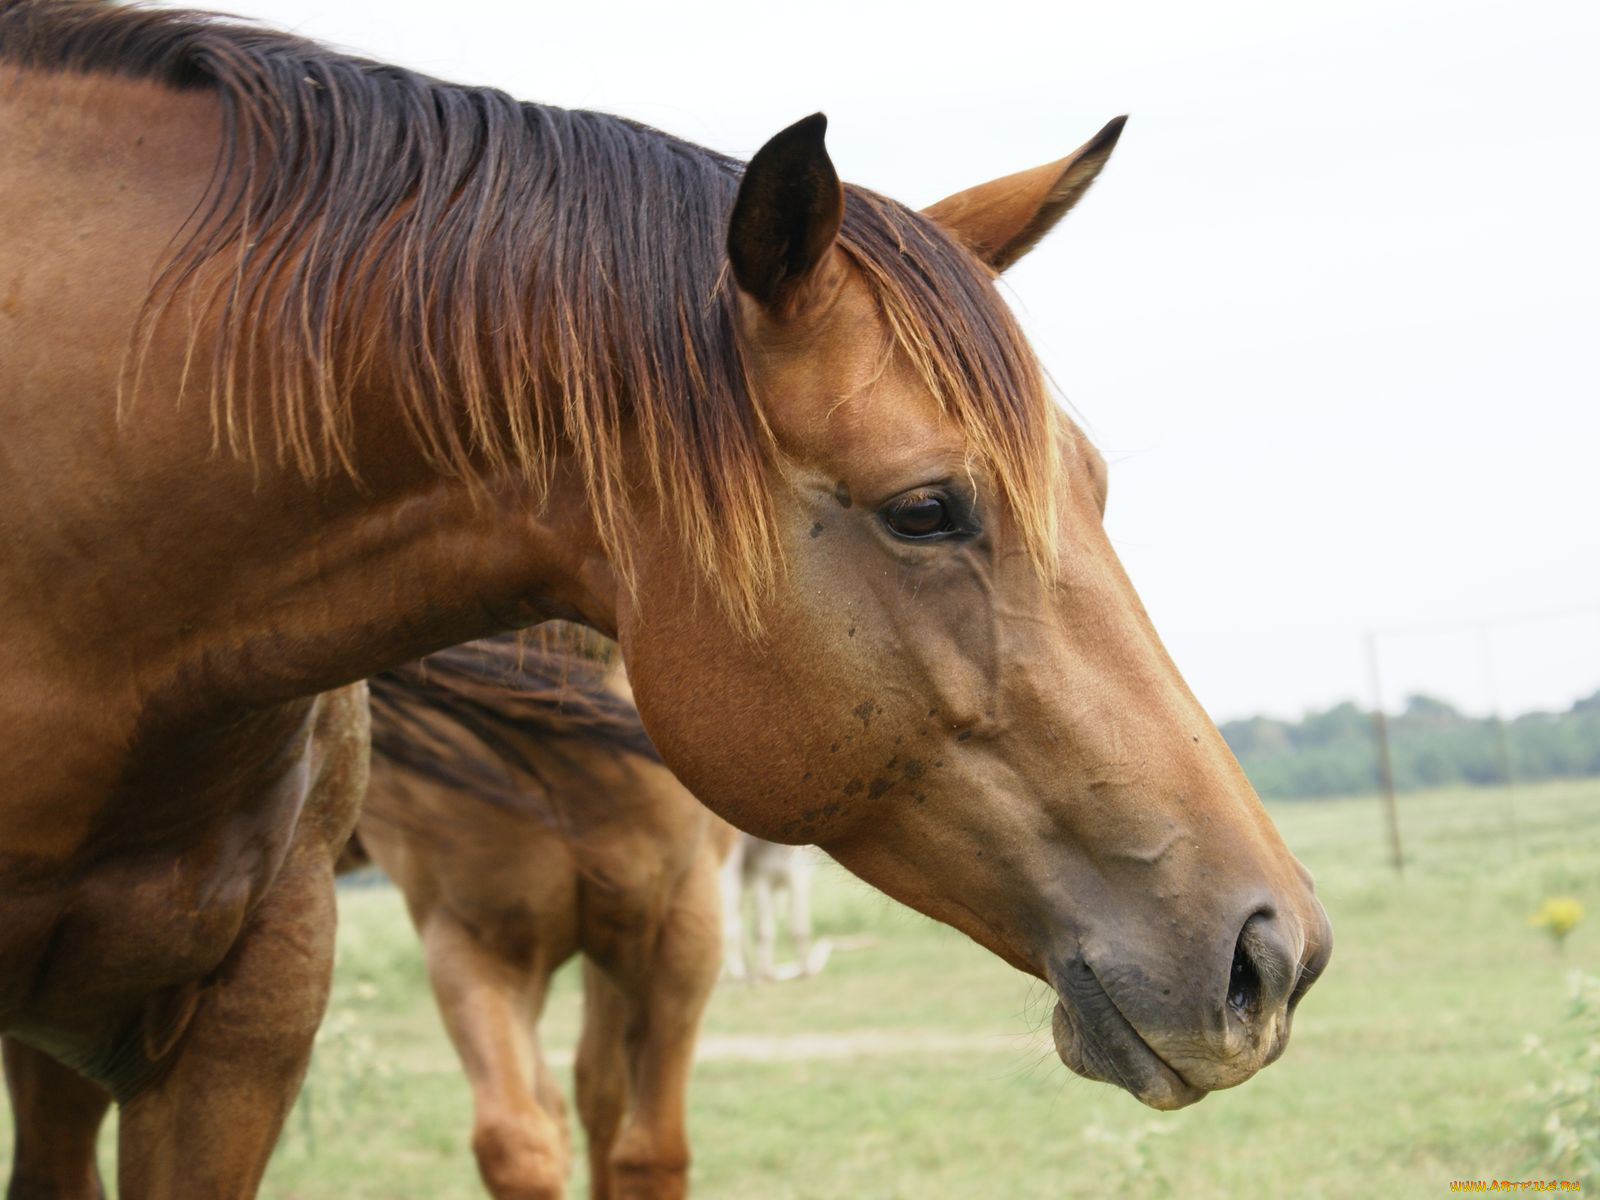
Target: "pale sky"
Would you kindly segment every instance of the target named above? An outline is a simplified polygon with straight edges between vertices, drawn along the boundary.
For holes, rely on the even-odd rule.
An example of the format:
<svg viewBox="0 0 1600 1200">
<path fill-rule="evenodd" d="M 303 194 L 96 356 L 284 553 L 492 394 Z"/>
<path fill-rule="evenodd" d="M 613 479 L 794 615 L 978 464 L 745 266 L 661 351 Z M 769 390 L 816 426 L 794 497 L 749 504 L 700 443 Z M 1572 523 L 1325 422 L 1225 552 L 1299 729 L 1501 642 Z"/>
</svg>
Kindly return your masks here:
<svg viewBox="0 0 1600 1200">
<path fill-rule="evenodd" d="M 624 114 L 743 158 L 798 116 L 827 111 L 830 149 L 843 176 L 919 206 L 965 186 L 1062 156 L 1120 112 L 1132 117 L 1111 165 L 1082 206 L 1008 277 L 1009 291 L 1046 366 L 1113 465 L 1108 527 L 1154 619 L 1198 696 L 1219 720 L 1264 710 L 1281 716 L 1369 693 L 1361 637 L 1369 627 L 1399 631 L 1381 638 L 1386 699 L 1425 689 L 1474 710 L 1562 706 L 1600 686 L 1600 77 L 1600 7 L 1594 0 L 1084 3 L 653 3 L 519 4 L 471 0 L 211 0 L 217 6 L 453 80 L 496 85 L 524 99 Z M 1482 618 L 1538 617 L 1479 632 Z"/>
</svg>

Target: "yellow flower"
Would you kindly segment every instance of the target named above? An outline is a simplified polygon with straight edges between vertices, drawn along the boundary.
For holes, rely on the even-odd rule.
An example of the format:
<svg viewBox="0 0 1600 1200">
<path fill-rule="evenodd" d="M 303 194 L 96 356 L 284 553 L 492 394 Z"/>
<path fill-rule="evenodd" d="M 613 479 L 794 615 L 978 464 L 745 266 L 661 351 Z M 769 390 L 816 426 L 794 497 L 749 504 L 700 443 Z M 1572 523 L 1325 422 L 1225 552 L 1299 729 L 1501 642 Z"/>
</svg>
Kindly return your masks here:
<svg viewBox="0 0 1600 1200">
<path fill-rule="evenodd" d="M 1558 942 L 1562 941 L 1582 919 L 1583 907 L 1576 899 L 1569 897 L 1549 897 L 1544 900 L 1538 911 L 1529 918 L 1529 925 L 1545 928 Z"/>
</svg>

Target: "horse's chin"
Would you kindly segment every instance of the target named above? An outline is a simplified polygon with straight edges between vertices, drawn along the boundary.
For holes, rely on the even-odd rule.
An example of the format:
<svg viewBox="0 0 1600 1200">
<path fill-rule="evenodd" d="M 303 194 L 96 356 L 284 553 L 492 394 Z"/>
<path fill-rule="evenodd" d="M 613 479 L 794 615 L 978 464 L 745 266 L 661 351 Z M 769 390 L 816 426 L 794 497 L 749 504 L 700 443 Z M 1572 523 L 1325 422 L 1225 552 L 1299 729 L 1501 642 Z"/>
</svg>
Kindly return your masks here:
<svg viewBox="0 0 1600 1200">
<path fill-rule="evenodd" d="M 1120 1086 L 1148 1107 L 1165 1111 L 1186 1107 L 1204 1098 L 1208 1092 L 1187 1082 L 1179 1072 L 1157 1055 L 1107 997 L 1104 1004 L 1090 1005 L 1070 1004 L 1065 997 L 1054 1008 L 1051 1030 L 1059 1058 L 1069 1069 L 1086 1078 Z"/>
</svg>

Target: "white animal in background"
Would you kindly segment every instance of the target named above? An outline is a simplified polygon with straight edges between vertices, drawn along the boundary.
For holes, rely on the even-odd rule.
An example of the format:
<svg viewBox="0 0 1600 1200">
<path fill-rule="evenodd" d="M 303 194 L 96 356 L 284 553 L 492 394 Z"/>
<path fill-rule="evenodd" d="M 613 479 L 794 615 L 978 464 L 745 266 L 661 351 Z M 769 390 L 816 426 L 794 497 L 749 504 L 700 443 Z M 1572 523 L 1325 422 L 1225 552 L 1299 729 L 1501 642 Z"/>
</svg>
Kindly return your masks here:
<svg viewBox="0 0 1600 1200">
<path fill-rule="evenodd" d="M 810 847 L 778 844 L 740 833 L 723 864 L 724 975 L 736 979 L 774 981 L 810 976 L 820 972 L 833 948 L 826 939 L 813 941 L 811 918 L 811 882 L 817 852 Z M 786 892 L 789 932 L 794 961 L 777 964 L 777 891 Z M 754 947 L 749 946 L 744 912 L 747 898 L 753 911 Z"/>
</svg>

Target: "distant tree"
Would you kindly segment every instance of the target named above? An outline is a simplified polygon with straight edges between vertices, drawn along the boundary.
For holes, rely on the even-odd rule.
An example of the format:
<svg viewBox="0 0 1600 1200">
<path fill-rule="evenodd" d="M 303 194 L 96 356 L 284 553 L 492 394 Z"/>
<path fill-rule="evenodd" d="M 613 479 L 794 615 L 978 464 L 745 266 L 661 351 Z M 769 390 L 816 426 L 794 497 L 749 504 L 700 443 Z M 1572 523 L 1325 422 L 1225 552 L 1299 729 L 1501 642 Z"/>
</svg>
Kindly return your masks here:
<svg viewBox="0 0 1600 1200">
<path fill-rule="evenodd" d="M 1460 724 L 1467 720 L 1455 707 L 1443 700 L 1420 693 L 1414 693 L 1407 698 L 1401 719 L 1421 725 L 1425 724 L 1440 727 Z"/>
<path fill-rule="evenodd" d="M 1363 711 L 1354 702 L 1346 702 L 1320 713 L 1311 712 L 1296 726 L 1289 727 L 1289 737 L 1295 746 L 1302 747 L 1338 745 L 1371 740 L 1373 726 L 1371 714 Z"/>
<path fill-rule="evenodd" d="M 1498 728 L 1494 719 L 1468 716 L 1443 699 L 1418 693 L 1407 697 L 1402 711 L 1389 720 L 1395 786 L 1401 790 L 1450 784 L 1493 785 L 1506 782 L 1506 758 L 1513 778 L 1523 780 L 1600 775 L 1600 694 L 1600 690 L 1561 713 L 1527 713 Z M 1308 712 L 1298 723 L 1261 716 L 1228 722 L 1219 728 L 1260 794 L 1271 798 L 1294 799 L 1370 792 L 1377 784 L 1373 715 L 1348 701 L 1323 711 Z M 1503 735 L 1507 754 L 1500 753 Z"/>
</svg>

